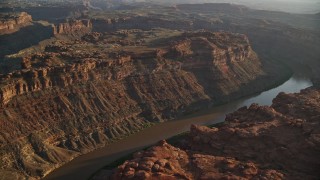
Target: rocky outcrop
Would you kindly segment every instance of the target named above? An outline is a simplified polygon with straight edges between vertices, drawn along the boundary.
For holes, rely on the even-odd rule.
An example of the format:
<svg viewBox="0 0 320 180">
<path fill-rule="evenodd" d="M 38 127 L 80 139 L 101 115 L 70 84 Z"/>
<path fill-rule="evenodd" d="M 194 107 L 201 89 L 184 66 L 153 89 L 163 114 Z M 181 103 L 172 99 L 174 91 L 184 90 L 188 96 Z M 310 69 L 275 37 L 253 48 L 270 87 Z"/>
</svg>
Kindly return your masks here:
<svg viewBox="0 0 320 180">
<path fill-rule="evenodd" d="M 54 35 L 61 34 L 84 34 L 90 31 L 91 31 L 92 25 L 91 21 L 89 20 L 71 20 L 65 23 L 61 23 L 57 25 L 53 25 L 53 33 Z"/>
<path fill-rule="evenodd" d="M 320 175 L 318 170 L 320 166 L 318 159 L 320 159 L 320 106 L 319 102 L 320 89 L 310 88 L 299 93 L 293 94 L 280 93 L 273 101 L 273 105 L 270 107 L 253 104 L 248 108 L 244 107 L 233 113 L 227 115 L 226 122 L 222 125 L 215 127 L 192 126 L 190 132 L 184 140 L 175 147 L 164 142 L 161 143 L 144 151 L 134 154 L 134 159 L 127 161 L 116 169 L 113 174 L 112 179 L 257 179 L 317 179 Z M 104 175 L 102 174 L 95 179 L 103 179 Z"/>
<path fill-rule="evenodd" d="M 0 17 L 0 35 L 5 34 L 9 34 L 17 31 L 22 27 L 26 26 L 31 25 L 32 21 L 32 19 L 31 15 L 30 15 L 25 12 L 20 12 L 22 13 L 14 14 L 1 14 Z"/>
<path fill-rule="evenodd" d="M 269 179 L 271 178 L 282 179 L 284 175 L 272 169 L 265 169 L 259 168 L 259 165 L 251 162 L 242 161 L 232 157 L 215 156 L 203 154 L 200 152 L 191 152 L 180 149 L 166 143 L 167 142 L 162 142 L 157 145 L 143 152 L 139 152 L 133 155 L 134 159 L 126 162 L 115 171 L 112 177 L 105 176 L 101 174 L 92 179 L 232 179 L 249 179 L 258 178 Z"/>
</svg>

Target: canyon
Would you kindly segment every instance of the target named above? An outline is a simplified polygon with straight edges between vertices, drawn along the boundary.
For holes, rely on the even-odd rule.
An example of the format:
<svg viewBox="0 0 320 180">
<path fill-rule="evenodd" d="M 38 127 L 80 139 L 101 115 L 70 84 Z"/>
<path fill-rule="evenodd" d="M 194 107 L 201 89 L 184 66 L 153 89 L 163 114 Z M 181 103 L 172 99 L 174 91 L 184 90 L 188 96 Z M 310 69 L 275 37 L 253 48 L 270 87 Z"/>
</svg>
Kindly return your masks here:
<svg viewBox="0 0 320 180">
<path fill-rule="evenodd" d="M 21 69 L 1 76 L 0 98 L 1 104 L 0 118 L 2 123 L 0 136 L 1 148 L 1 173 L 7 177 L 33 177 L 38 178 L 46 175 L 50 171 L 75 157 L 103 146 L 117 139 L 131 134 L 155 123 L 166 121 L 204 108 L 262 90 L 264 82 L 269 82 L 275 77 L 282 77 L 277 72 L 281 71 L 281 67 L 276 66 L 262 67 L 259 59 L 251 47 L 249 40 L 245 35 L 222 32 L 214 33 L 206 31 L 187 32 L 164 30 L 159 29 L 148 31 L 130 30 L 113 32 L 108 34 L 90 33 L 83 36 L 81 40 L 57 41 L 46 47 L 44 52 L 24 57 L 21 63 Z M 157 43 L 150 34 L 154 34 L 159 39 L 163 36 L 164 40 Z M 204 70 L 207 74 L 199 73 Z"/>
<path fill-rule="evenodd" d="M 24 11 L 15 16 L 7 16 L 1 27 L 5 33 L 0 36 L 0 175 L 6 179 L 39 179 L 46 176 L 55 169 L 77 157 L 100 148 L 157 124 L 189 115 L 204 109 L 229 102 L 276 86 L 287 80 L 293 72 L 298 73 L 300 68 L 306 68 L 314 86 L 318 86 L 319 78 L 320 36 L 314 23 L 318 20 L 315 16 L 291 15 L 276 12 L 258 11 L 241 6 L 226 4 L 215 4 L 160 6 L 145 4 L 119 6 L 119 10 L 101 11 L 67 3 L 59 6 L 55 3 L 43 2 L 44 7 L 32 5 L 17 10 Z M 228 116 L 225 124 L 215 128 L 192 126 L 190 134 L 184 139 L 183 144 L 171 145 L 163 141 L 159 145 L 137 155 L 136 159 L 119 166 L 114 175 L 113 179 L 132 178 L 150 178 L 154 177 L 191 179 L 216 177 L 242 177 L 247 178 L 260 177 L 271 178 L 302 177 L 306 175 L 311 179 L 317 175 L 313 168 L 319 165 L 311 159 L 298 158 L 304 173 L 295 174 L 290 162 L 281 159 L 281 165 L 276 165 L 267 159 L 254 159 L 249 162 L 247 158 L 256 157 L 254 149 L 262 152 L 267 148 L 256 142 L 267 137 L 271 144 L 286 140 L 296 149 L 291 154 L 299 157 L 297 148 L 290 138 L 292 134 L 300 138 L 303 149 L 314 157 L 319 157 L 313 148 L 318 148 L 318 139 L 315 132 L 306 144 L 296 129 L 299 123 L 308 126 L 313 123 L 317 129 L 317 106 L 318 90 L 314 87 L 293 95 L 279 94 L 271 107 L 260 107 L 254 104 L 248 108 L 242 108 Z M 235 142 L 243 141 L 250 144 L 252 138 L 259 147 L 245 146 Z M 278 139 L 275 133 L 284 131 L 289 134 Z M 286 153 L 278 155 L 278 151 L 272 154 L 274 158 L 287 157 Z M 216 164 L 217 169 L 209 169 L 210 164 Z M 303 111 L 299 110 L 298 103 L 302 106 Z M 303 20 L 296 23 L 292 19 Z M 160 159 L 169 159 L 168 163 Z M 306 168 L 311 162 L 312 168 Z M 289 24 L 283 24 L 288 19 Z M 227 143 L 226 137 L 231 138 Z M 301 116 L 294 111 L 301 112 Z"/>
<path fill-rule="evenodd" d="M 318 88 L 308 88 L 298 93 L 290 94 L 280 93 L 273 101 L 272 106 L 260 106 L 254 103 L 249 107 L 243 107 L 232 113 L 226 116 L 225 122 L 214 127 L 198 126 L 192 125 L 189 133 L 180 138 L 180 140 L 173 145 L 169 144 L 165 141 L 158 142 L 158 144 L 143 151 L 136 152 L 131 160 L 128 160 L 113 171 L 113 173 L 110 178 L 110 173 L 102 172 L 92 179 L 210 179 L 300 179 L 317 179 L 320 175 L 318 171 L 320 164 L 318 160 L 320 156 L 319 150 L 320 146 L 319 102 L 320 92 Z"/>
</svg>

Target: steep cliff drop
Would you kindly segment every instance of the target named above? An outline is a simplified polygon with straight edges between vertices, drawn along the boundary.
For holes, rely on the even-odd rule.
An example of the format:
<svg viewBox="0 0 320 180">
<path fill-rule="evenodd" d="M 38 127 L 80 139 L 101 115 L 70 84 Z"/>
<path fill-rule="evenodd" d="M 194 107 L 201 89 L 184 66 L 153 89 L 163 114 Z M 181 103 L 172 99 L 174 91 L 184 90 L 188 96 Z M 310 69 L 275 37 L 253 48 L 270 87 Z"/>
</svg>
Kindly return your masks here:
<svg viewBox="0 0 320 180">
<path fill-rule="evenodd" d="M 132 160 L 127 161 L 116 169 L 110 178 L 107 173 L 102 172 L 93 179 L 244 179 L 318 179 L 320 176 L 319 170 L 320 164 L 320 90 L 315 88 L 310 88 L 295 94 L 290 94 L 280 93 L 273 101 L 273 105 L 270 107 L 253 104 L 248 108 L 244 107 L 235 112 L 228 115 L 224 124 L 213 128 L 198 126 L 192 126 L 188 135 L 175 146 L 169 144 L 164 141 L 155 146 L 143 151 L 135 153 Z"/>
<path fill-rule="evenodd" d="M 44 176 L 54 169 L 69 161 L 75 157 L 93 150 L 147 127 L 155 123 L 173 119 L 186 113 L 190 113 L 210 106 L 262 90 L 267 87 L 265 83 L 278 76 L 282 69 L 276 66 L 262 68 L 260 60 L 251 48 L 248 38 L 244 35 L 219 32 L 215 33 L 204 31 L 191 32 L 171 31 L 162 29 L 149 31 L 132 30 L 109 33 L 90 33 L 83 36 L 81 40 L 57 41 L 46 47 L 44 52 L 35 54 L 23 59 L 21 70 L 0 76 L 0 173 L 7 179 L 15 179 L 19 177 L 30 177 L 39 178 Z M 68 31 L 70 26 L 62 26 L 63 31 Z"/>
<path fill-rule="evenodd" d="M 24 27 L 32 24 L 32 19 L 31 15 L 30 15 L 25 12 L 20 12 L 22 13 L 10 14 L 0 14 L 0 35 L 7 34 L 9 34 L 17 31 L 22 27 Z"/>
</svg>

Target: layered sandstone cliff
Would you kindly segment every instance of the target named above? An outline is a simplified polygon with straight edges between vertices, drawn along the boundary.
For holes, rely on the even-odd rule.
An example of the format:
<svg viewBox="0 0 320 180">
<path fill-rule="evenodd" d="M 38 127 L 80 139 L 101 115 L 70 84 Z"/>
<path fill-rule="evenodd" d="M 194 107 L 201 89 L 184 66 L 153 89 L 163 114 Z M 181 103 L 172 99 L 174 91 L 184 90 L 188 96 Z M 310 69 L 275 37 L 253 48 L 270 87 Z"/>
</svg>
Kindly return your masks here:
<svg viewBox="0 0 320 180">
<path fill-rule="evenodd" d="M 186 33 L 174 38 L 169 46 L 162 49 L 151 50 L 148 52 L 139 53 L 131 52 L 120 52 L 113 55 L 110 53 L 103 53 L 78 50 L 74 52 L 71 45 L 50 45 L 45 48 L 47 52 L 23 58 L 22 65 L 23 70 L 15 71 L 5 75 L 1 75 L 1 82 L 0 101 L 2 105 L 7 104 L 13 97 L 30 92 L 44 90 L 48 88 L 57 87 L 63 88 L 70 85 L 82 82 L 84 83 L 91 80 L 122 80 L 126 78 L 134 79 L 140 75 L 145 76 L 145 75 L 161 73 L 167 71 L 184 71 L 192 73 L 206 90 L 210 93 L 210 97 L 227 95 L 236 91 L 244 84 L 248 83 L 265 74 L 261 68 L 261 63 L 252 49 L 246 36 L 242 35 L 223 33 L 200 32 L 196 33 Z M 142 59 L 143 63 L 138 65 L 138 59 Z M 213 80 L 209 88 L 207 81 Z M 83 39 L 85 40 L 91 35 L 85 35 Z M 77 42 L 80 46 L 84 42 Z M 219 84 L 224 84 L 223 87 Z"/>
<path fill-rule="evenodd" d="M 141 29 L 148 30 L 154 28 L 164 28 L 182 30 L 194 30 L 205 29 L 213 31 L 225 31 L 246 34 L 249 38 L 253 47 L 262 59 L 267 59 L 265 62 L 276 60 L 289 66 L 295 71 L 299 72 L 299 68 L 303 65 L 309 66 L 314 76 L 318 71 L 319 44 L 319 35 L 317 31 L 310 31 L 305 28 L 295 28 L 301 22 L 309 27 L 318 23 L 310 22 L 306 19 L 299 21 L 295 19 L 296 17 L 278 12 L 259 11 L 246 8 L 242 6 L 226 4 L 186 4 L 178 5 L 170 10 L 165 8 L 145 16 L 141 15 L 129 16 L 118 15 L 119 18 L 104 18 L 93 20 L 93 29 L 100 32 L 111 31 L 119 29 Z M 196 16 L 200 12 L 207 15 L 204 16 Z M 171 15 L 163 15 L 167 13 Z M 171 14 L 175 16 L 173 19 Z"/>
<path fill-rule="evenodd" d="M 0 35 L 3 34 L 7 34 L 15 32 L 19 30 L 19 28 L 29 25 L 32 23 L 32 19 L 31 15 L 30 15 L 25 12 L 20 12 L 22 13 L 14 14 L 1 14 L 0 17 Z"/>
<path fill-rule="evenodd" d="M 242 91 L 248 91 L 245 87 L 252 81 L 256 80 L 269 72 L 270 68 L 266 66 L 263 72 L 261 62 L 256 54 L 252 49 L 247 36 L 240 34 L 219 33 L 201 32 L 202 31 L 195 33 L 185 33 L 174 41 L 167 54 L 163 55 L 167 58 L 180 60 L 182 68 L 195 74 L 198 80 L 206 90 L 210 97 L 218 101 L 224 101 L 220 98 L 227 99 L 236 96 L 235 92 L 239 93 Z"/>
<path fill-rule="evenodd" d="M 115 170 L 112 179 L 318 179 L 320 175 L 319 172 L 320 164 L 318 160 L 320 159 L 320 89 L 309 88 L 300 93 L 292 94 L 288 94 L 280 93 L 273 101 L 273 105 L 270 107 L 253 104 L 249 108 L 245 107 L 241 108 L 237 111 L 228 115 L 224 124 L 216 127 L 211 128 L 199 126 L 192 126 L 190 132 L 186 138 L 176 147 L 163 142 L 156 146 L 152 147 L 145 151 L 134 154 L 133 159 L 127 161 Z M 109 177 L 102 173 L 94 179 L 105 179 Z"/>
<path fill-rule="evenodd" d="M 214 104 L 261 90 L 267 86 L 262 84 L 276 76 L 279 68 L 262 69 L 258 58 L 251 48 L 248 40 L 245 35 L 227 33 L 197 32 L 169 32 L 173 35 L 163 43 L 158 44 L 149 39 L 150 34 L 162 34 L 167 37 L 168 32 L 161 30 L 155 30 L 150 32 L 134 31 L 121 31 L 105 35 L 92 33 L 85 36 L 81 40 L 67 41 L 58 41 L 46 47 L 44 52 L 25 57 L 22 62 L 22 69 L 5 75 L 1 75 L 0 92 L 0 99 L 1 103 L 0 114 L 0 172 L 7 179 L 18 177 L 42 177 L 57 167 L 77 156 L 105 145 L 115 140 L 140 130 L 154 123 L 172 119 L 189 112 L 193 112 L 208 106 Z M 91 37 L 97 37 L 93 42 Z"/>
<path fill-rule="evenodd" d="M 49 67 L 43 67 L 36 69 L 27 69 L 19 71 L 15 71 L 6 75 L 0 77 L 4 83 L 1 86 L 0 96 L 0 100 L 3 105 L 7 104 L 12 98 L 18 95 L 22 95 L 30 92 L 34 92 L 44 90 L 50 88 L 56 87 L 63 88 L 74 84 L 81 83 L 85 83 L 89 81 L 100 80 L 104 79 L 109 80 L 113 79 L 116 80 L 121 80 L 122 76 L 121 72 L 115 71 L 113 72 L 108 68 L 116 64 L 120 67 L 131 60 L 130 56 L 126 57 L 122 57 L 116 60 L 102 61 L 95 61 L 90 59 L 80 62 L 63 66 Z M 98 74 L 102 69 L 107 69 L 104 73 Z M 28 59 L 24 59 L 25 64 Z M 28 65 L 23 64 L 24 68 Z M 126 72 L 130 74 L 130 71 Z"/>
</svg>

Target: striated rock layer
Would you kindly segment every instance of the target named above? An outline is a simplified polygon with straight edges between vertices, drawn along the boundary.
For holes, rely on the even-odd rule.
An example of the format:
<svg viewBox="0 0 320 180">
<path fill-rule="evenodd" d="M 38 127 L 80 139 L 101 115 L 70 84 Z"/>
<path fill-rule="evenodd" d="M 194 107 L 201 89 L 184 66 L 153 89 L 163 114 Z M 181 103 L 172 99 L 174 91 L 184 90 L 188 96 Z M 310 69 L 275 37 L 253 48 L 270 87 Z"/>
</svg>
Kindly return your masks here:
<svg viewBox="0 0 320 180">
<path fill-rule="evenodd" d="M 29 25 L 32 23 L 32 19 L 31 15 L 30 15 L 25 12 L 20 12 L 22 13 L 14 14 L 1 14 L 0 17 L 0 35 L 5 34 L 9 34 L 15 32 L 19 30 L 19 28 Z"/>
<path fill-rule="evenodd" d="M 136 153 L 133 157 L 134 159 L 127 161 L 116 169 L 113 174 L 112 179 L 318 179 L 320 175 L 319 171 L 320 165 L 320 89 L 310 88 L 295 94 L 289 94 L 281 93 L 274 99 L 271 107 L 263 106 L 252 104 L 249 108 L 245 107 L 241 108 L 235 112 L 230 114 L 226 117 L 226 121 L 223 125 L 211 128 L 200 126 L 192 126 L 187 137 L 176 147 L 163 142 L 144 151 Z M 105 179 L 104 173 L 94 179 Z"/>
<path fill-rule="evenodd" d="M 276 76 L 279 69 L 270 67 L 273 71 L 264 71 L 257 56 L 251 48 L 248 40 L 245 35 L 227 33 L 195 32 L 183 33 L 169 32 L 176 35 L 171 37 L 164 43 L 157 44 L 147 38 L 148 34 L 157 34 L 157 31 L 143 33 L 139 31 L 121 31 L 104 36 L 98 33 L 87 34 L 82 39 L 69 42 L 58 41 L 46 47 L 44 52 L 23 58 L 21 70 L 0 76 L 0 172 L 7 179 L 17 177 L 42 177 L 57 167 L 79 155 L 103 146 L 115 140 L 140 130 L 154 123 L 172 119 L 180 115 L 198 110 L 211 104 L 215 104 L 261 90 L 266 87 L 264 83 Z M 140 36 L 135 41 L 129 40 L 134 35 Z"/>
</svg>

